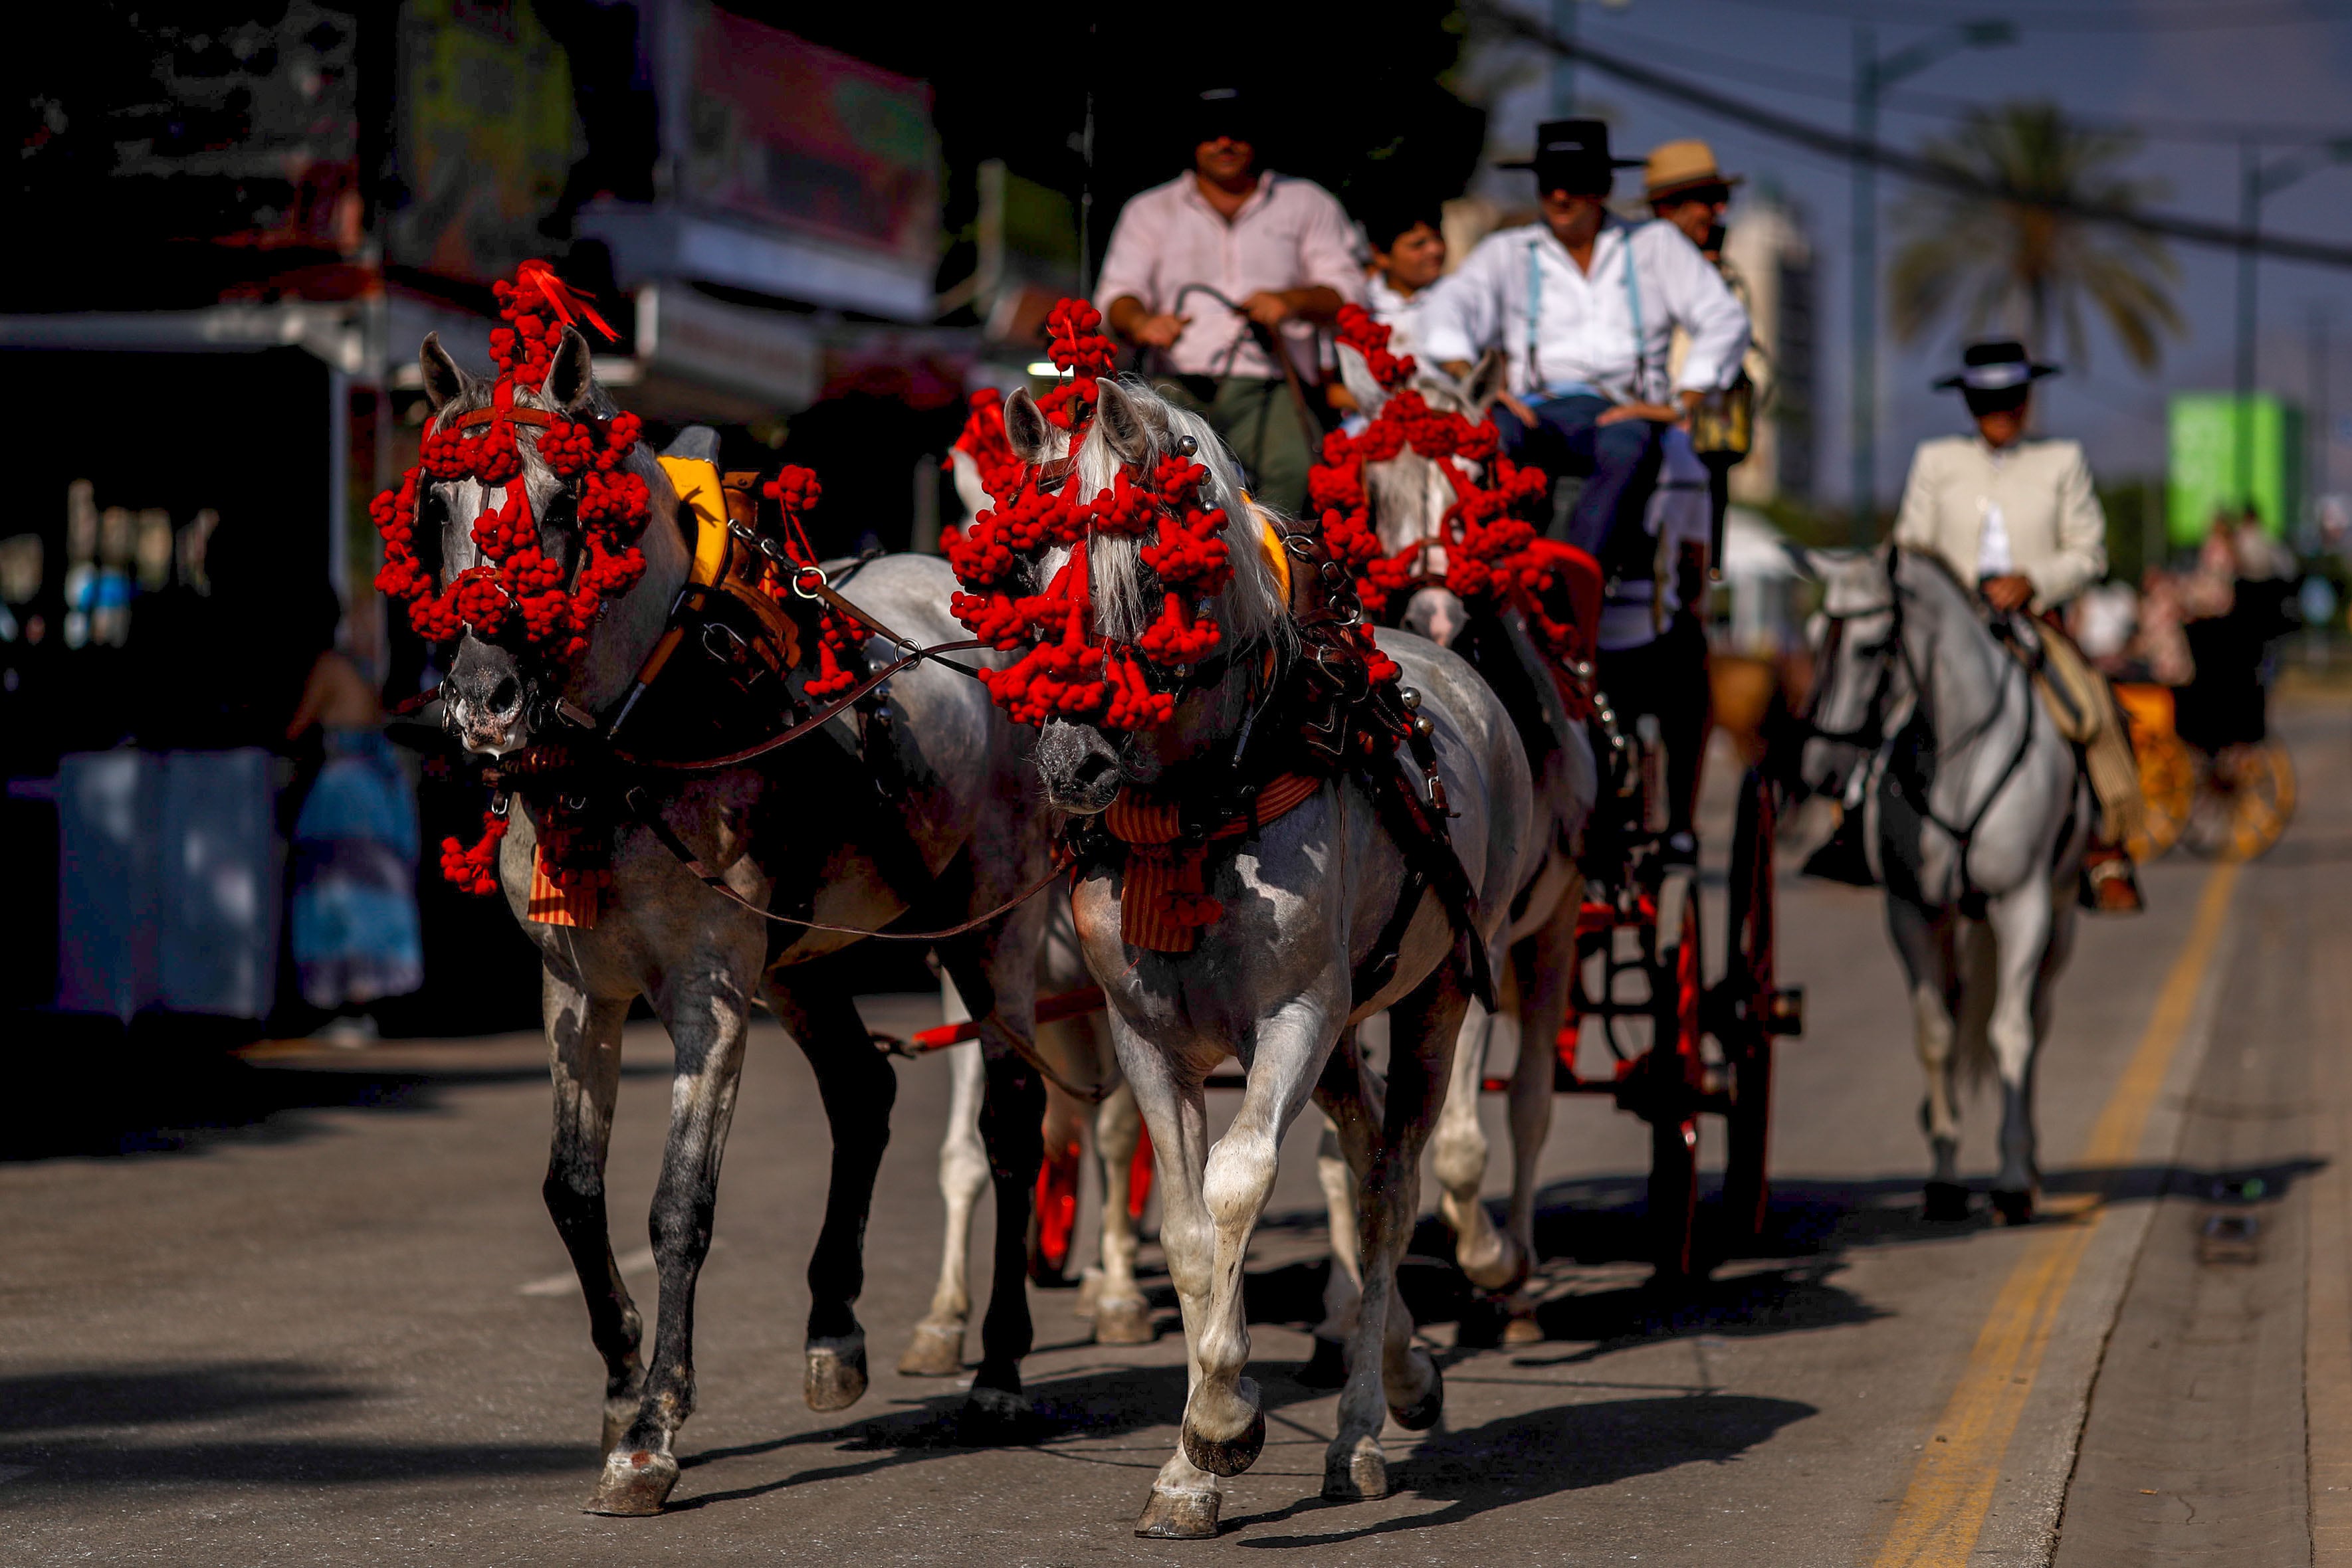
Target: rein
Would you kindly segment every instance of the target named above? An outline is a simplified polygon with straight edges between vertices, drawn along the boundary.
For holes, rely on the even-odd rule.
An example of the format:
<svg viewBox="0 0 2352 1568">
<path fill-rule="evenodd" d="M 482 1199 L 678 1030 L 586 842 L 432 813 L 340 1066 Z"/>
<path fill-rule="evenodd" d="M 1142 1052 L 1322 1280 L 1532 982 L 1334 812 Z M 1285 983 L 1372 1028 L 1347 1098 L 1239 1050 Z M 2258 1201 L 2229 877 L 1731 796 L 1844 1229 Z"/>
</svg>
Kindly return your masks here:
<svg viewBox="0 0 2352 1568">
<path fill-rule="evenodd" d="M 1932 786 L 1897 771 L 1895 778 L 1912 790 L 1921 819 L 1953 839 L 1958 852 L 1958 877 L 1964 894 L 1973 886 L 1968 873 L 1968 859 L 1974 836 L 2030 753 L 2036 731 L 2036 706 L 2031 675 L 2021 663 L 2011 659 L 2025 699 L 2025 713 L 2019 740 L 1990 788 L 1962 823 L 1948 821 L 1937 812 L 1929 799 Z M 1892 747 L 1884 710 L 1896 664 L 1883 653 L 1876 656 L 1880 675 L 1866 706 L 1864 722 L 1847 732 L 1823 730 L 1814 719 L 1829 683 L 1817 686 L 1802 729 L 1811 737 L 1876 752 Z M 1903 601 L 1909 593 L 1895 578 L 1897 557 L 1891 556 L 1887 570 L 1891 597 L 1885 609 L 1894 618 L 1888 640 L 1912 688 L 1915 706 L 1924 707 L 1922 695 L 1927 689 L 1904 633 Z M 2008 670 L 2003 671 L 1986 717 L 1948 742 L 1936 737 L 1938 760 L 1959 756 L 1990 730 L 2004 714 Z M 1880 612 L 1874 606 L 1867 610 L 1826 615 L 1835 639 L 1843 639 L 1844 622 Z"/>
</svg>

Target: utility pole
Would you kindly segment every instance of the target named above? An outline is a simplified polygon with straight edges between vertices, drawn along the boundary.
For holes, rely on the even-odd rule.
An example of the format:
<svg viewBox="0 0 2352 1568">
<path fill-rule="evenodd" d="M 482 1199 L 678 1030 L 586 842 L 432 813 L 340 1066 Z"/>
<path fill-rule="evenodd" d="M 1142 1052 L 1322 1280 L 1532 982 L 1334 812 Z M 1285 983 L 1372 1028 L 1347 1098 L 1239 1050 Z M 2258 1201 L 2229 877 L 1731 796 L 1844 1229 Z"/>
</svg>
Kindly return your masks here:
<svg viewBox="0 0 2352 1568">
<path fill-rule="evenodd" d="M 1550 113 L 1555 118 L 1571 118 L 1575 111 L 1575 59 L 1573 54 L 1556 50 L 1551 63 L 1549 96 Z M 1552 30 L 1560 38 L 1572 46 L 1576 42 L 1580 0 L 1550 0 L 1549 9 Z"/>
<path fill-rule="evenodd" d="M 1877 214 L 1875 164 L 1879 102 L 1886 87 L 1967 48 L 1997 47 L 2016 41 L 2016 26 L 2004 19 L 1967 22 L 1884 57 L 1877 53 L 1874 28 L 1858 22 L 1853 30 L 1854 82 L 1853 140 L 1861 150 L 1853 163 L 1852 209 L 1853 260 L 1852 341 L 1852 543 L 1864 549 L 1874 542 L 1876 487 L 1875 435 L 1878 301 Z"/>
<path fill-rule="evenodd" d="M 2235 481 L 2241 506 L 2252 506 L 2252 400 L 2256 376 L 2257 282 L 2255 240 L 2260 223 L 2262 204 L 2271 195 L 2331 164 L 2352 162 L 2352 137 L 2328 141 L 2313 150 L 2288 155 L 2266 165 L 2261 162 L 2260 143 L 2250 139 L 2242 143 L 2240 225 L 2243 235 L 2239 253 L 2236 336 Z"/>
</svg>

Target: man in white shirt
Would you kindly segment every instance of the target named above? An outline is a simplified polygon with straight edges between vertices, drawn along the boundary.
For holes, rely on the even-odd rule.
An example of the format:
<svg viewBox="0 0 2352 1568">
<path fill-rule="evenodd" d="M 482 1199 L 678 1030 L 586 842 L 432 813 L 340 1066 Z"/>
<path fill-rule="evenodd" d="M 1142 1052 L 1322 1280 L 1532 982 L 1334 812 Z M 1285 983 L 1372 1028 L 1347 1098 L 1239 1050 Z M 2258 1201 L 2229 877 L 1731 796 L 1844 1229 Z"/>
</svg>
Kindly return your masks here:
<svg viewBox="0 0 2352 1568">
<path fill-rule="evenodd" d="M 1462 376 L 1486 350 L 1500 346 L 1508 357 L 1507 393 L 1493 411 L 1506 447 L 1517 460 L 1586 479 L 1566 522 L 1565 540 L 1595 556 L 1608 581 L 1600 683 L 1626 722 L 1644 713 L 1659 718 L 1669 771 L 1669 854 L 1696 856 L 1691 827 L 1707 704 L 1705 632 L 1690 615 L 1667 620 L 1655 612 L 1657 538 L 1643 524 L 1660 470 L 1663 432 L 1737 374 L 1749 339 L 1747 313 L 1687 236 L 1666 223 L 1627 224 L 1607 209 L 1615 170 L 1641 162 L 1612 158 L 1604 122 L 1573 119 L 1539 125 L 1535 157 L 1520 165 L 1535 171 L 1541 221 L 1491 235 L 1433 290 L 1418 329 L 1421 355 Z M 1678 373 L 1667 371 L 1669 346 L 1678 327 L 1689 340 Z"/>
<path fill-rule="evenodd" d="M 1255 117 L 1240 91 L 1218 88 L 1198 99 L 1192 170 L 1129 201 L 1113 229 L 1095 297 L 1112 330 L 1160 358 L 1150 373 L 1200 410 L 1242 460 L 1257 499 L 1294 515 L 1305 503 L 1307 473 L 1318 441 L 1264 342 L 1278 342 L 1306 388 L 1320 380 L 1316 330 L 1362 293 L 1350 226 L 1337 199 L 1312 183 L 1260 169 Z"/>
<path fill-rule="evenodd" d="M 1659 432 L 1736 375 L 1749 336 L 1747 316 L 1718 274 L 1685 235 L 1665 223 L 1629 224 L 1608 212 L 1614 169 L 1640 162 L 1611 157 L 1605 123 L 1576 119 L 1540 125 L 1536 157 L 1522 165 L 1536 172 L 1541 221 L 1491 235 L 1433 290 L 1419 328 L 1422 355 L 1461 375 L 1490 346 L 1507 354 L 1509 398 L 1496 409 L 1506 444 L 1518 459 L 1588 478 L 1568 522 L 1566 540 L 1595 555 L 1608 574 L 1627 583 L 1649 579 L 1649 544 L 1641 521 L 1657 467 Z M 1677 376 L 1666 372 L 1668 347 L 1677 325 L 1688 333 L 1689 346 Z"/>
</svg>

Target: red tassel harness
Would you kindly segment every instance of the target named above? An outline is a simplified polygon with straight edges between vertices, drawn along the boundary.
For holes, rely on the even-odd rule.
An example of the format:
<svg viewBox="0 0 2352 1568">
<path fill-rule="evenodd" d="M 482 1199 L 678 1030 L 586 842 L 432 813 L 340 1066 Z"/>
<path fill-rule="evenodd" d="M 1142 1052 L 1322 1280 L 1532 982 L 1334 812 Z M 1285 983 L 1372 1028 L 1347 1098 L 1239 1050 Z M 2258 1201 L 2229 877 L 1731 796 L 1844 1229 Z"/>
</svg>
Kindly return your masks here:
<svg viewBox="0 0 2352 1568">
<path fill-rule="evenodd" d="M 958 447 L 972 457 L 990 496 L 1006 497 L 947 542 L 947 556 L 964 591 L 955 594 L 950 609 L 974 636 L 1023 655 L 1012 667 L 981 674 L 994 701 L 1017 721 L 1036 725 L 1054 716 L 1129 731 L 1167 722 L 1174 699 L 1147 682 L 1144 663 L 1171 670 L 1209 658 L 1223 640 L 1208 603 L 1232 579 L 1224 511 L 1200 501 L 1206 466 L 1171 455 L 1141 477 L 1123 469 L 1091 498 L 1040 488 L 1007 444 L 999 399 L 991 390 L 976 395 Z M 1100 331 L 1100 314 L 1082 300 L 1063 299 L 1049 315 L 1050 357 L 1070 378 L 1039 401 L 1047 420 L 1072 434 L 1071 459 L 1090 432 L 1098 378 L 1112 371 L 1117 350 Z M 1094 629 L 1087 544 L 1096 535 L 1142 538 L 1141 559 L 1165 589 L 1161 612 L 1133 643 L 1106 639 Z M 1020 559 L 1059 545 L 1073 552 L 1043 593 L 1021 592 Z"/>
<path fill-rule="evenodd" d="M 1414 360 L 1389 353 L 1390 329 L 1353 305 L 1342 307 L 1338 319 L 1338 340 L 1360 353 L 1375 381 L 1391 393 L 1369 425 L 1356 436 L 1336 432 L 1325 438 L 1320 463 L 1309 472 L 1309 505 L 1322 512 L 1328 547 L 1358 574 L 1358 593 L 1369 612 L 1378 615 L 1393 594 L 1433 578 L 1426 564 L 1431 551 L 1444 551 L 1444 585 L 1474 608 L 1506 603 L 1521 611 L 1542 643 L 1558 658 L 1580 646 L 1577 630 L 1546 612 L 1544 595 L 1553 587 L 1559 557 L 1538 539 L 1536 523 L 1549 497 L 1549 479 L 1540 469 L 1517 465 L 1499 453 L 1498 433 L 1490 419 L 1474 423 L 1460 413 L 1433 409 L 1410 383 L 1418 371 Z M 1436 465 L 1452 486 L 1456 499 L 1444 515 L 1437 533 L 1384 555 L 1370 517 L 1363 472 L 1365 464 L 1391 459 L 1408 446 Z M 1485 485 L 1453 461 L 1456 456 L 1481 466 L 1488 478 Z"/>
<path fill-rule="evenodd" d="M 406 606 L 411 625 L 423 638 L 438 643 L 470 629 L 477 637 L 504 642 L 536 664 L 543 684 L 557 685 L 582 653 L 605 601 L 629 592 L 644 573 L 646 560 L 636 544 L 651 515 L 647 483 L 625 465 L 642 434 L 634 414 L 582 422 L 517 403 L 518 392 L 541 390 L 565 327 L 577 316 L 611 339 L 611 326 L 542 262 L 526 261 L 512 282 L 494 286 L 505 325 L 490 334 L 490 350 L 499 371 L 489 407 L 438 420 L 423 436 L 419 463 L 370 506 L 384 547 L 377 589 Z M 506 491 L 500 506 L 484 508 L 470 530 L 483 561 L 437 585 L 415 552 L 416 511 L 425 484 L 469 479 Z M 534 429 L 537 455 L 559 478 L 576 486 L 582 558 L 569 589 L 561 564 L 544 555 L 529 497 L 520 432 Z M 442 841 L 442 870 L 446 879 L 477 895 L 497 892 L 496 853 L 507 822 L 495 812 L 486 816 L 484 837 L 469 849 L 452 837 Z M 550 841 L 541 859 L 561 886 L 610 874 L 602 865 L 563 865 L 560 844 Z M 562 837 L 551 824 L 542 839 Z"/>
</svg>

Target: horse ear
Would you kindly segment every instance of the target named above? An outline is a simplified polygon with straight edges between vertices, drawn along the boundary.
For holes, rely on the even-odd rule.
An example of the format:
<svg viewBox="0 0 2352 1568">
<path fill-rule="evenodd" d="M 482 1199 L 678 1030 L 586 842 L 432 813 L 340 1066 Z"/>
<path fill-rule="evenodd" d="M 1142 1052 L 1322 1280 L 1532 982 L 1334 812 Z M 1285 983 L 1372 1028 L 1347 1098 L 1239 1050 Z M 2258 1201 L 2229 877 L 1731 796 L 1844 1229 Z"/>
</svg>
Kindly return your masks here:
<svg viewBox="0 0 2352 1568">
<path fill-rule="evenodd" d="M 1484 353 L 1465 380 L 1463 393 L 1471 409 L 1470 416 L 1474 421 L 1483 417 L 1506 389 L 1508 363 L 1507 356 L 1501 349 L 1490 348 Z"/>
<path fill-rule="evenodd" d="M 1047 460 L 1051 427 L 1027 388 L 1020 388 L 1004 403 L 1004 418 L 1008 443 L 1015 455 L 1024 463 L 1034 465 Z"/>
<path fill-rule="evenodd" d="M 593 397 L 594 388 L 592 351 L 586 339 L 575 329 L 566 325 L 542 386 L 542 395 L 559 411 L 575 415 L 586 410 Z"/>
<path fill-rule="evenodd" d="M 1336 347 L 1342 383 L 1361 414 L 1368 419 L 1375 417 L 1389 394 L 1373 377 L 1362 354 L 1351 345 L 1342 342 Z"/>
<path fill-rule="evenodd" d="M 1111 450 L 1123 463 L 1137 464 L 1150 457 L 1153 444 L 1151 424 L 1141 402 L 1113 381 L 1100 380 L 1097 384 L 1096 423 Z"/>
<path fill-rule="evenodd" d="M 427 333 L 420 348 L 419 360 L 428 410 L 436 414 L 466 392 L 470 379 L 439 341 L 437 333 Z"/>
</svg>

